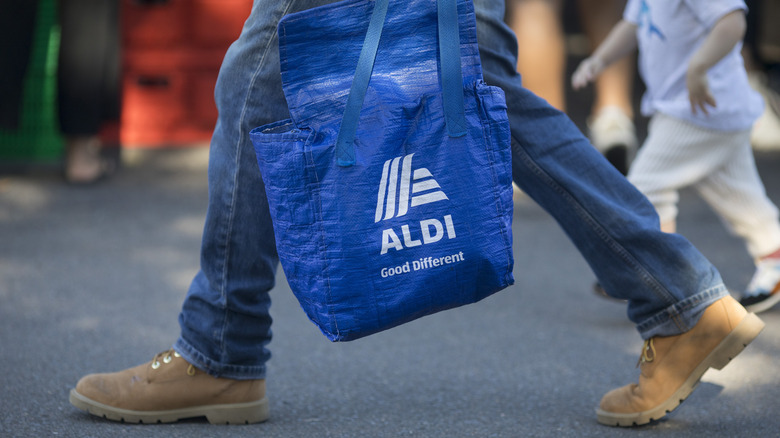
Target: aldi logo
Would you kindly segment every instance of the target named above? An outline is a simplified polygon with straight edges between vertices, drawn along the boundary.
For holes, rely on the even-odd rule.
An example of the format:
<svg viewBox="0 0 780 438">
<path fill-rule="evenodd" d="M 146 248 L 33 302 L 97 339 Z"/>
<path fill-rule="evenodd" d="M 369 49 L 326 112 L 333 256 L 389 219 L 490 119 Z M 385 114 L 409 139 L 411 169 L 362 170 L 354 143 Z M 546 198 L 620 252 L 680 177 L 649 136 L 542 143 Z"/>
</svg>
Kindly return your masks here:
<svg viewBox="0 0 780 438">
<path fill-rule="evenodd" d="M 414 154 L 403 156 L 388 160 L 384 163 L 382 175 L 379 185 L 375 218 L 375 223 L 380 221 L 403 216 L 408 213 L 408 208 L 449 199 L 427 168 L 412 169 L 412 159 Z"/>
<path fill-rule="evenodd" d="M 427 168 L 422 168 L 413 169 L 412 164 L 413 154 L 388 160 L 384 163 L 382 175 L 379 186 L 375 216 L 375 223 L 385 220 L 406 215 L 410 208 L 439 201 L 448 200 L 448 198 Z M 404 249 L 439 242 L 442 238 L 453 239 L 457 236 L 451 214 L 445 214 L 441 220 L 437 218 L 431 218 L 401 225 L 399 231 L 389 228 L 382 230 L 382 237 L 380 254 L 384 255 L 391 250 L 400 251 Z"/>
</svg>

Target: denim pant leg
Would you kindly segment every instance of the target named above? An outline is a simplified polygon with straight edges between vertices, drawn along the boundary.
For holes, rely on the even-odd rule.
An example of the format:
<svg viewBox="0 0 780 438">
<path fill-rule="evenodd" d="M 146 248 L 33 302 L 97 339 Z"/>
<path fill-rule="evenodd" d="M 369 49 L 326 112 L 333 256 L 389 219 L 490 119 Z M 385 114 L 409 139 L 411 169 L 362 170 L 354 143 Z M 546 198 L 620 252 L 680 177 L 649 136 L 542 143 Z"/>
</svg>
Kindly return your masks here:
<svg viewBox="0 0 780 438">
<path fill-rule="evenodd" d="M 211 142 L 208 172 L 209 202 L 201 249 L 201 268 L 193 280 L 179 315 L 181 334 L 173 347 L 187 360 L 197 367 L 217 376 L 239 379 L 264 378 L 270 353 L 266 347 L 271 340 L 270 291 L 274 285 L 278 259 L 265 190 L 249 135 L 250 129 L 290 117 L 281 86 L 277 29 L 277 22 L 286 14 L 328 3 L 324 0 L 255 0 L 252 11 L 239 38 L 228 50 L 221 68 L 215 93 L 219 116 Z"/>
<path fill-rule="evenodd" d="M 645 339 L 657 335 L 674 335 L 688 330 L 697 322 L 706 306 L 727 294 L 719 273 L 699 251 L 680 235 L 661 233 L 655 210 L 643 195 L 638 191 L 600 155 L 568 117 L 522 87 L 520 77 L 516 72 L 516 39 L 503 22 L 504 0 L 476 0 L 478 24 L 478 38 L 485 80 L 492 85 L 500 86 L 506 94 L 512 138 L 513 178 L 517 185 L 554 217 L 585 258 L 610 295 L 628 300 L 628 316 Z"/>
</svg>

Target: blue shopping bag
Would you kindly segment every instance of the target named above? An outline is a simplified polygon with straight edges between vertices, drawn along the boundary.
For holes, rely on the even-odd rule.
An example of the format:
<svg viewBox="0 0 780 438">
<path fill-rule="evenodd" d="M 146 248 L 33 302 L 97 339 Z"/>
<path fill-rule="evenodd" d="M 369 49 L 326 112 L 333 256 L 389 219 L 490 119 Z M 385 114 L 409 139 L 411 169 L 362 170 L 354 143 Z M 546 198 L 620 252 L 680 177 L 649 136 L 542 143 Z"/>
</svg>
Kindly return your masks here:
<svg viewBox="0 0 780 438">
<path fill-rule="evenodd" d="M 483 83 L 478 51 L 473 6 L 470 0 L 374 0 L 348 0 L 285 16 L 278 27 L 283 87 L 292 118 L 256 128 L 251 133 L 272 216 L 278 253 L 289 284 L 307 315 L 331 341 L 348 341 L 381 331 L 429 314 L 480 300 L 514 283 L 511 226 L 513 208 L 508 119 L 503 91 Z"/>
</svg>

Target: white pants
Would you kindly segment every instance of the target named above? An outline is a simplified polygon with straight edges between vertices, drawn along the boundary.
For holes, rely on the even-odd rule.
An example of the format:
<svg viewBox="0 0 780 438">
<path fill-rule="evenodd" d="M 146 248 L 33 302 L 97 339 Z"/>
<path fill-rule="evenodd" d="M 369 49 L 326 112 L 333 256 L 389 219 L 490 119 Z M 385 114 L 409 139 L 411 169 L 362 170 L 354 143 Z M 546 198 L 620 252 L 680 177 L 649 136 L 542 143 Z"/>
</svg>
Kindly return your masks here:
<svg viewBox="0 0 780 438">
<path fill-rule="evenodd" d="M 724 220 L 733 232 L 745 240 L 749 252 L 754 259 L 769 254 L 780 248 L 780 225 L 777 208 L 767 196 L 762 182 L 757 171 L 750 143 L 750 131 L 725 132 L 706 129 L 663 114 L 655 114 L 650 121 L 648 136 L 631 167 L 628 178 L 654 205 L 662 223 L 675 222 L 677 214 L 678 190 L 687 187 L 694 187 L 700 195 Z"/>
</svg>

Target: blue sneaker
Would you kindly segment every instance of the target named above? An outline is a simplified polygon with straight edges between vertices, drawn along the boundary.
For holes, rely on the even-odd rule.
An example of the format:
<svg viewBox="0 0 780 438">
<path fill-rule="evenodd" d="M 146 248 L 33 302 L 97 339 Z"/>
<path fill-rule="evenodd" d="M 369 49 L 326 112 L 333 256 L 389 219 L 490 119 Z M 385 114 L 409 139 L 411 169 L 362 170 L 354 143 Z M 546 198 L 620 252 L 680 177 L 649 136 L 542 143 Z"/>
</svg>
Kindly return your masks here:
<svg viewBox="0 0 780 438">
<path fill-rule="evenodd" d="M 780 302 L 780 259 L 774 258 L 761 260 L 757 265 L 757 269 L 746 290 L 739 301 L 749 312 L 758 313 L 769 309 Z"/>
</svg>

